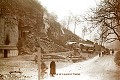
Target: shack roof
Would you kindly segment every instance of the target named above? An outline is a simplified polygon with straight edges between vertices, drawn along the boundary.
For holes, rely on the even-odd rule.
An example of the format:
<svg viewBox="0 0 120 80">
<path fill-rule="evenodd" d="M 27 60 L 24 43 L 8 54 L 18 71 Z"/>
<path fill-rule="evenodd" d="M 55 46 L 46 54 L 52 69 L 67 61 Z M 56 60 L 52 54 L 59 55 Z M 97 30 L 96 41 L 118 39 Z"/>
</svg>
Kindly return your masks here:
<svg viewBox="0 0 120 80">
<path fill-rule="evenodd" d="M 14 45 L 0 45 L 0 49 L 16 49 L 18 48 Z"/>
</svg>

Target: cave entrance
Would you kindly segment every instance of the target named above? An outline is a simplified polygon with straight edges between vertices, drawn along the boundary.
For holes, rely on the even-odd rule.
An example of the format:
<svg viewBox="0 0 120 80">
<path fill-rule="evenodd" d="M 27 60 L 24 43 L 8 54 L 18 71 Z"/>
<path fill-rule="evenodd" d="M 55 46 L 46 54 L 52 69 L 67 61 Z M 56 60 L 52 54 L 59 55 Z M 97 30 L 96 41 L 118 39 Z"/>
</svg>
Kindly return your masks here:
<svg viewBox="0 0 120 80">
<path fill-rule="evenodd" d="M 5 41 L 5 45 L 9 45 L 10 41 L 9 35 L 7 33 Z M 7 58 L 8 56 L 8 51 L 9 53 L 8 49 L 4 49 L 4 58 Z"/>
</svg>

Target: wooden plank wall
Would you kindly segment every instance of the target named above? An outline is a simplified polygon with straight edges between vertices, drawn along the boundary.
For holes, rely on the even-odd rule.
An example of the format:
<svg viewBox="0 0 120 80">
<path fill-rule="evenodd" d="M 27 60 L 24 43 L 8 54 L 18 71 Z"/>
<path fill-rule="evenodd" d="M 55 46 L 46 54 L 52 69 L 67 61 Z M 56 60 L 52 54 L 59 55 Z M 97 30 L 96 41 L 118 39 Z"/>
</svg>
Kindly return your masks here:
<svg viewBox="0 0 120 80">
<path fill-rule="evenodd" d="M 14 45 L 0 45 L 0 58 L 3 58 L 4 56 L 4 49 L 8 49 L 8 57 L 14 56 L 18 56 L 18 50 L 16 46 Z"/>
</svg>

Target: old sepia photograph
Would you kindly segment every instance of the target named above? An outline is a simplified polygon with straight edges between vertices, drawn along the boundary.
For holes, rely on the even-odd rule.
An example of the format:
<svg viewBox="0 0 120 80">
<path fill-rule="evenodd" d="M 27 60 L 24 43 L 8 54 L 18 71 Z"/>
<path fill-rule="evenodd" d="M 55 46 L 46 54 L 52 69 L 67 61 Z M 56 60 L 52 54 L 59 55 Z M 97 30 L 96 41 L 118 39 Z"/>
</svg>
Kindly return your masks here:
<svg viewBox="0 0 120 80">
<path fill-rule="evenodd" d="M 120 80 L 120 0 L 0 0 L 0 80 Z"/>
</svg>

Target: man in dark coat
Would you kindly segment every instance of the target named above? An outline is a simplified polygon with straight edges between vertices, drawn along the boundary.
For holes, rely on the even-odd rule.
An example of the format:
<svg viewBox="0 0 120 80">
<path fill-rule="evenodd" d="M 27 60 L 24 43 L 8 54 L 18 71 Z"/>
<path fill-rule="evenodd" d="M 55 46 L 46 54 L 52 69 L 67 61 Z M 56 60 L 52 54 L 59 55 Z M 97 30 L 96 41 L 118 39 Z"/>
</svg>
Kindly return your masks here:
<svg viewBox="0 0 120 80">
<path fill-rule="evenodd" d="M 112 56 L 114 53 L 114 49 L 112 49 Z"/>
<path fill-rule="evenodd" d="M 50 74 L 53 78 L 56 73 L 56 65 L 55 61 L 52 61 L 50 64 Z"/>
</svg>

